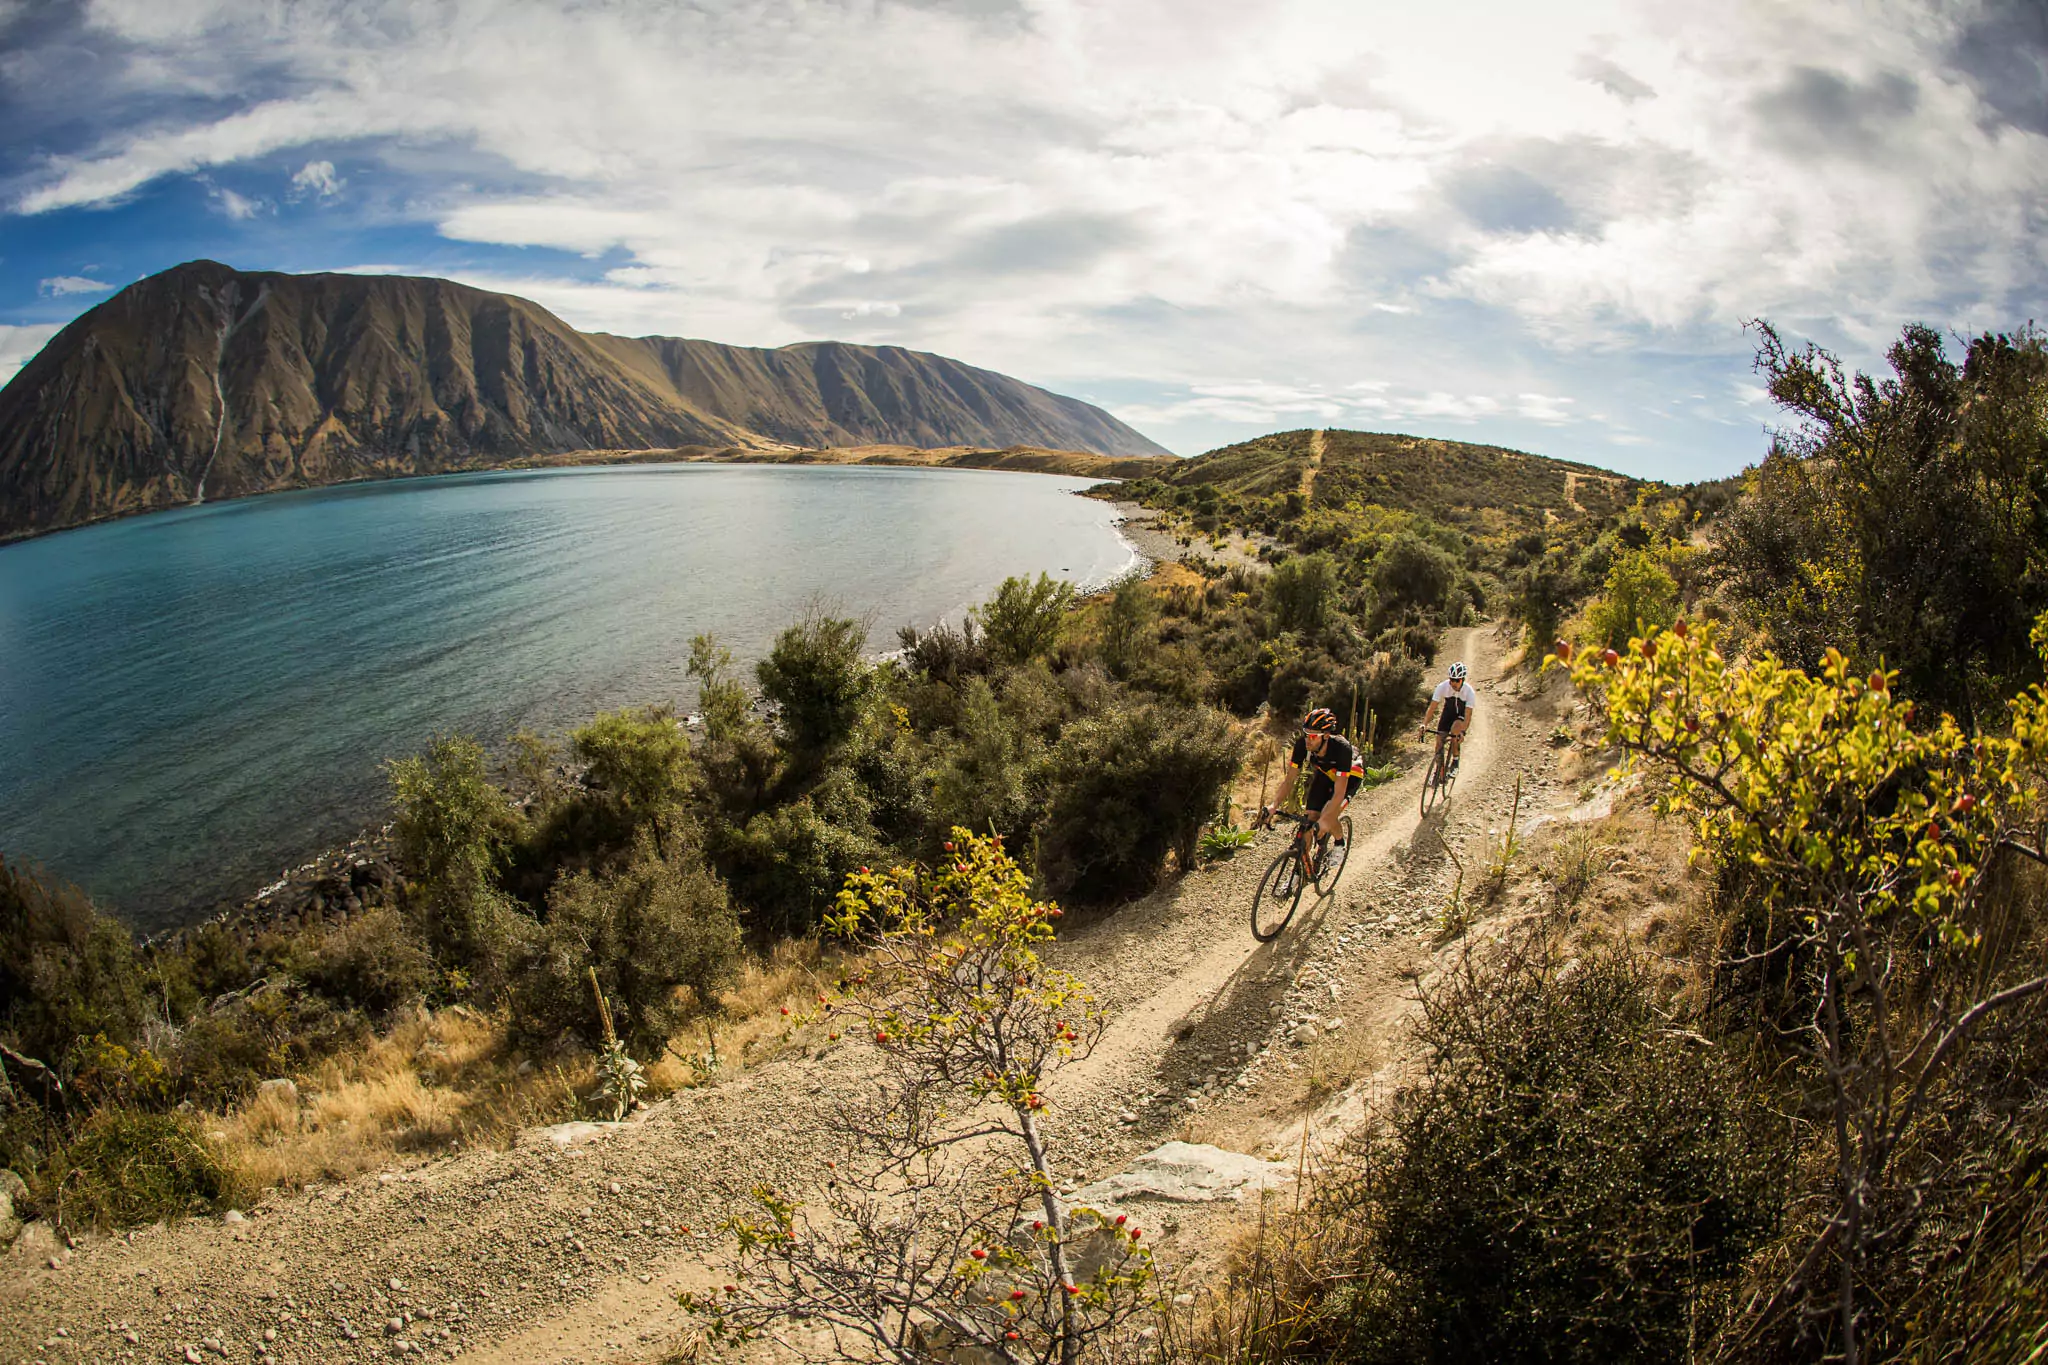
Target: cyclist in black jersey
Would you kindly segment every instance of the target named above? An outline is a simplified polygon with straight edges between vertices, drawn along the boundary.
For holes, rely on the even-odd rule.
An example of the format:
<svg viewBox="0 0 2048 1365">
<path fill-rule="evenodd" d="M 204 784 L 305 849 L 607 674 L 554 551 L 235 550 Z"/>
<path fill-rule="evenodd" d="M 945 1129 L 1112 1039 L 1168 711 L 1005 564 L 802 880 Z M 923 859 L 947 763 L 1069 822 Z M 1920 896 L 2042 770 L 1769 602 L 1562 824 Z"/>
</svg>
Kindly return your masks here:
<svg viewBox="0 0 2048 1365">
<path fill-rule="evenodd" d="M 1363 761 L 1354 745 L 1336 732 L 1337 719 L 1329 708 L 1317 708 L 1306 716 L 1290 757 L 1290 768 L 1274 805 L 1261 810 L 1261 824 L 1278 808 L 1285 807 L 1304 768 L 1309 775 L 1303 800 L 1303 811 L 1318 814 L 1318 831 L 1324 838 L 1338 836 L 1338 822 L 1351 796 L 1364 779 Z"/>
</svg>

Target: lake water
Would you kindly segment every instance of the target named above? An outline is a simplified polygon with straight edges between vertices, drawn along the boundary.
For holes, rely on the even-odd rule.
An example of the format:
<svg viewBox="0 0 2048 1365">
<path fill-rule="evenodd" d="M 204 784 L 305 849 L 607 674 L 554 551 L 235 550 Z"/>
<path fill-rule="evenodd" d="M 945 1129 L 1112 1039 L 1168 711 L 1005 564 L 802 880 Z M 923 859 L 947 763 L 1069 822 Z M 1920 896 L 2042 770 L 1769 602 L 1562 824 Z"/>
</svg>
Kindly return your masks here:
<svg viewBox="0 0 2048 1365">
<path fill-rule="evenodd" d="M 494 744 L 521 727 L 556 736 L 605 708 L 694 699 L 683 668 L 691 635 L 710 631 L 749 662 L 810 602 L 872 620 L 872 647 L 893 648 L 895 627 L 957 617 L 1008 575 L 1047 571 L 1083 584 L 1102 583 L 1135 562 L 1107 504 L 1071 495 L 1087 481 L 996 472 L 690 465 L 622 467 L 444 476 L 281 494 L 145 516 L 0 548 L 0 853 L 75 881 L 141 927 L 162 927 L 219 898 L 247 894 L 319 848 L 348 839 L 388 812 L 381 761 L 417 749 L 434 733 L 461 730 Z"/>
</svg>

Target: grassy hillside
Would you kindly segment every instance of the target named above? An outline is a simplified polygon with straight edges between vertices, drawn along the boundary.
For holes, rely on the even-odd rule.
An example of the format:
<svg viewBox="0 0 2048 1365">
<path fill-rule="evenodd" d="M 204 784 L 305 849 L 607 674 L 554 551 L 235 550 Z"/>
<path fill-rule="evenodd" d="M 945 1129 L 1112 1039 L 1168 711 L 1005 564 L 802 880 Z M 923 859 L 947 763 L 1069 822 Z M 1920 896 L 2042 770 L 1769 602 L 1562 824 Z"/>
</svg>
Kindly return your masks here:
<svg viewBox="0 0 2048 1365">
<path fill-rule="evenodd" d="M 1644 482 L 1591 466 L 1498 447 L 1395 434 L 1331 430 L 1320 433 L 1301 430 L 1270 435 L 1203 454 L 1159 477 L 1163 484 L 1191 490 L 1212 486 L 1223 500 L 1249 506 L 1306 490 L 1305 506 L 1340 509 L 1354 502 L 1423 515 L 1448 523 L 1493 531 L 1539 525 L 1564 516 L 1614 514 L 1630 506 Z"/>
</svg>

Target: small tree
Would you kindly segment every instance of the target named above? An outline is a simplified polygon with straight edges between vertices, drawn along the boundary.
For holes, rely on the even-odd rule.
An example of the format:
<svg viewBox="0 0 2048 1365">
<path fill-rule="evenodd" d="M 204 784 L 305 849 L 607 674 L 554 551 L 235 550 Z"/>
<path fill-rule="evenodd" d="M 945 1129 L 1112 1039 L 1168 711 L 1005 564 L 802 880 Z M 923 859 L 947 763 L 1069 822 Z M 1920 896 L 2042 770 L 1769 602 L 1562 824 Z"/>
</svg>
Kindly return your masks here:
<svg viewBox="0 0 2048 1365">
<path fill-rule="evenodd" d="M 745 689 L 733 676 L 734 656 L 709 633 L 692 636 L 686 673 L 699 687 L 699 709 L 703 716 L 706 736 L 715 741 L 731 740 L 743 732 L 749 721 L 749 701 Z"/>
<path fill-rule="evenodd" d="M 604 713 L 571 734 L 572 749 L 587 766 L 587 778 L 625 834 L 643 827 L 652 832 L 657 852 L 665 851 L 667 830 L 686 796 L 690 781 L 689 743 L 672 714 L 664 705 L 641 709 Z"/>
<path fill-rule="evenodd" d="M 867 630 L 861 621 L 812 613 L 779 634 L 768 656 L 755 667 L 763 694 L 780 707 L 785 743 L 805 761 L 814 764 L 853 734 L 874 683 L 873 670 L 862 657 Z"/>
<path fill-rule="evenodd" d="M 517 818 L 505 794 L 488 780 L 482 747 L 466 736 L 446 736 L 433 739 L 425 753 L 393 761 L 387 766 L 399 811 L 393 832 L 400 857 L 417 881 L 413 909 L 421 918 L 424 938 L 440 960 L 487 982 L 496 976 L 524 920 L 494 880 Z"/>
<path fill-rule="evenodd" d="M 833 928 L 871 943 L 868 961 L 833 1007 L 880 1053 L 886 1077 L 877 1103 L 841 1112 L 854 1159 L 837 1164 L 816 1210 L 786 1192 L 763 1187 L 729 1226 L 737 1237 L 736 1274 L 721 1294 L 682 1297 L 720 1341 L 768 1337 L 806 1359 L 881 1359 L 919 1365 L 938 1359 L 1072 1364 L 1154 1307 L 1152 1259 L 1136 1226 L 1061 1203 L 1042 1087 L 1051 1072 L 1092 1050 L 1105 1018 L 1082 982 L 1042 964 L 1035 947 L 1051 938 L 1058 907 L 1030 899 L 1026 877 L 995 840 L 961 829 L 947 849 L 955 861 L 932 871 L 860 872 L 841 891 Z"/>
<path fill-rule="evenodd" d="M 1312 635 L 1323 629 L 1336 611 L 1339 582 L 1335 560 L 1328 553 L 1320 552 L 1292 557 L 1275 567 L 1266 584 L 1267 602 L 1279 630 Z"/>
<path fill-rule="evenodd" d="M 1669 778 L 1660 809 L 1691 818 L 1707 855 L 1749 872 L 1766 914 L 1785 925 L 1779 951 L 1805 976 L 1813 1007 L 1795 1035 L 1825 1089 L 1835 1182 L 1832 1214 L 1776 1294 L 1750 1314 L 1749 1330 L 1762 1331 L 1786 1305 L 1804 1299 L 1831 1260 L 1836 1283 L 1823 1312 L 1835 1318 L 1836 1348 L 1854 1365 L 1864 1333 L 1866 1260 L 1911 1228 L 1922 1202 L 1892 1159 L 1913 1136 L 1930 1094 L 1977 1026 L 1993 1013 L 2048 988 L 2048 975 L 1999 986 L 1979 927 L 1994 864 L 2009 852 L 2048 863 L 2039 827 L 2039 765 L 2048 748 L 2048 697 L 2037 687 L 2013 701 L 2011 736 L 1966 735 L 1951 717 L 1916 731 L 1914 705 L 1896 696 L 1884 670 L 1864 678 L 1832 649 L 1818 678 L 1765 657 L 1731 666 L 1713 646 L 1710 628 L 1679 625 L 1570 662 L 1574 682 L 1606 707 L 1609 741 Z M 2048 648 L 2048 617 L 2036 641 Z"/>
<path fill-rule="evenodd" d="M 1598 646 L 1618 648 L 1629 640 L 1632 632 L 1643 627 L 1665 628 L 1675 622 L 1678 604 L 1677 584 L 1650 549 L 1629 551 L 1615 558 L 1607 571 L 1603 596 L 1588 612 L 1589 641 Z"/>
<path fill-rule="evenodd" d="M 1133 577 L 1119 583 L 1104 613 L 1102 629 L 1102 652 L 1104 661 L 1113 675 L 1126 679 L 1141 664 L 1152 638 L 1151 628 L 1159 613 L 1158 601 L 1150 585 L 1141 578 Z"/>
<path fill-rule="evenodd" d="M 1017 577 L 1006 578 L 991 601 L 973 609 L 972 619 L 981 625 L 985 644 L 999 663 L 1021 664 L 1049 651 L 1057 641 L 1065 613 L 1074 598 L 1074 586 L 1042 572 L 1033 580 Z"/>
<path fill-rule="evenodd" d="M 1458 575 L 1458 563 L 1447 551 L 1411 532 L 1404 531 L 1393 538 L 1382 552 L 1373 577 L 1378 592 L 1380 615 L 1390 618 L 1409 606 L 1431 612 L 1441 610 Z"/>
</svg>

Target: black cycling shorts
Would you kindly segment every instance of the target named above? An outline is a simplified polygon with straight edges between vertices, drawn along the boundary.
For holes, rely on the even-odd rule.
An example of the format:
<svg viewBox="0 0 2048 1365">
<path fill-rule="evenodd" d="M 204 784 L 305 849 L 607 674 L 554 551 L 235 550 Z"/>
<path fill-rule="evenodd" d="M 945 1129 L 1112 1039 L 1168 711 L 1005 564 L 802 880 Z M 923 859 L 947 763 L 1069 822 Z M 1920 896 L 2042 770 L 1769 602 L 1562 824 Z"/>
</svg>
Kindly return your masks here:
<svg viewBox="0 0 2048 1365">
<path fill-rule="evenodd" d="M 1449 733 L 1455 724 L 1468 713 L 1467 705 L 1460 698 L 1453 697 L 1445 699 L 1438 721 L 1438 733 Z"/>
<path fill-rule="evenodd" d="M 1318 771 L 1311 780 L 1303 809 L 1309 812 L 1320 812 L 1328 803 L 1335 788 L 1333 780 Z M 1347 800 L 1356 793 L 1363 780 L 1362 775 L 1355 773 L 1346 774 L 1345 796 Z"/>
</svg>

